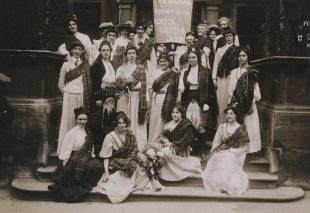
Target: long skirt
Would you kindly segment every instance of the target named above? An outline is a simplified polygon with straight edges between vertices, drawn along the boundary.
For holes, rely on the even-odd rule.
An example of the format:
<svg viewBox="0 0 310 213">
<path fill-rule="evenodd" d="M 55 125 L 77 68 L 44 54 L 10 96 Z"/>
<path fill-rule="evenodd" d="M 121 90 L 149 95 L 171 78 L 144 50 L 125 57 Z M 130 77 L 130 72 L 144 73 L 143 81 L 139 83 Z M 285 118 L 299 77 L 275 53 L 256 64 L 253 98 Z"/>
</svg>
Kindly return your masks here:
<svg viewBox="0 0 310 213">
<path fill-rule="evenodd" d="M 202 174 L 203 183 L 206 190 L 223 191 L 231 195 L 240 195 L 244 193 L 248 188 L 249 183 L 247 175 L 243 170 L 244 161 L 246 156 L 246 152 L 240 155 L 236 155 L 234 152 L 230 152 L 227 150 L 223 150 L 212 155 L 208 163 L 206 168 Z"/>
<path fill-rule="evenodd" d="M 161 116 L 162 109 L 166 94 L 157 94 L 153 92 L 152 98 L 151 113 L 149 127 L 149 131 L 148 142 L 151 143 L 157 142 L 160 137 L 162 134 L 165 123 Z"/>
<path fill-rule="evenodd" d="M 259 120 L 257 107 L 255 102 L 254 101 L 252 106 L 253 108 L 253 113 L 249 115 L 245 116 L 244 123 L 245 121 L 246 128 L 250 141 L 247 152 L 250 153 L 257 152 L 261 150 L 261 137 L 260 133 Z"/>
<path fill-rule="evenodd" d="M 74 109 L 83 106 L 83 93 L 77 94 L 70 93 L 64 92 L 63 100 L 62 113 L 60 126 L 59 133 L 57 150 L 57 154 L 59 154 L 64 138 L 65 134 L 76 125 L 74 111 Z"/>
<path fill-rule="evenodd" d="M 219 115 L 217 120 L 217 124 L 225 123 L 226 121 L 226 116 L 224 112 L 227 106 L 229 97 L 228 94 L 228 89 L 230 81 L 230 74 L 229 76 L 221 78 L 222 77 L 217 77 L 217 97 L 219 109 Z"/>
<path fill-rule="evenodd" d="M 118 112 L 122 111 L 128 116 L 129 116 L 128 113 L 129 95 L 126 93 L 121 93 L 121 94 L 118 100 L 117 101 L 116 112 Z"/>
<path fill-rule="evenodd" d="M 202 172 L 200 161 L 198 158 L 191 156 L 183 157 L 170 153 L 170 155 L 165 164 L 160 168 L 158 172 L 161 179 L 168 181 L 179 181 L 185 179 L 190 176 L 196 174 L 201 174 Z M 167 149 L 169 148 L 165 148 L 163 149 Z"/>
<path fill-rule="evenodd" d="M 102 177 L 98 182 L 97 186 L 95 189 L 98 193 L 106 194 L 109 199 L 112 203 L 120 203 L 124 201 L 133 191 L 139 190 L 143 190 L 147 188 L 151 188 L 150 181 L 146 173 L 138 167 L 137 169 L 132 176 L 133 177 L 127 177 L 123 175 L 120 171 L 116 171 L 116 172 L 110 175 L 107 182 L 103 182 Z"/>
<path fill-rule="evenodd" d="M 136 137 L 136 139 L 139 152 L 140 151 L 144 148 L 144 146 L 147 142 L 147 123 L 145 120 L 144 124 L 140 125 L 138 121 L 139 100 L 139 92 L 129 92 L 129 102 L 127 110 L 128 110 L 128 116 L 131 121 L 130 128 L 133 132 Z"/>
<path fill-rule="evenodd" d="M 103 167 L 101 162 L 97 159 L 92 159 L 88 160 L 86 164 L 83 172 L 78 181 L 74 175 L 75 166 L 66 166 L 73 162 L 69 160 L 64 167 L 65 168 L 59 167 L 56 171 L 57 174 L 54 177 L 55 184 L 48 186 L 48 188 L 51 192 L 53 197 L 58 201 L 75 202 L 85 195 L 88 194 L 97 183 L 101 176 L 103 171 Z"/>
</svg>

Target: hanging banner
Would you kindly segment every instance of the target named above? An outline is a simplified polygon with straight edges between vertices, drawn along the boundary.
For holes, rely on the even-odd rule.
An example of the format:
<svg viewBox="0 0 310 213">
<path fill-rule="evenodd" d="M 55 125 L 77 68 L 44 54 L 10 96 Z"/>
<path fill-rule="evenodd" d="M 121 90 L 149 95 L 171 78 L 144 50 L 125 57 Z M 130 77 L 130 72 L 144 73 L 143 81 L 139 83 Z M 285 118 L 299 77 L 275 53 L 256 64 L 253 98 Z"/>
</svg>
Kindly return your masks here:
<svg viewBox="0 0 310 213">
<path fill-rule="evenodd" d="M 184 43 L 186 31 L 187 32 L 191 31 L 192 10 L 193 6 L 193 0 L 153 0 L 154 18 L 155 35 L 155 39 L 157 43 L 166 43 L 170 42 L 175 43 Z"/>
</svg>

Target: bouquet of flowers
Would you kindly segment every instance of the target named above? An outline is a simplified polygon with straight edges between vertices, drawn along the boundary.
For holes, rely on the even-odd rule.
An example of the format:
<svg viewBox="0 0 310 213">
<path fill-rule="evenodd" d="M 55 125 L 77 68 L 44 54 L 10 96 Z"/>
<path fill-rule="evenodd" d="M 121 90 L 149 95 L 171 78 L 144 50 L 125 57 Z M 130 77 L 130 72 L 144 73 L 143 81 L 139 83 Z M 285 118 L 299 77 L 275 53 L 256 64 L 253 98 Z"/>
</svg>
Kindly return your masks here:
<svg viewBox="0 0 310 213">
<path fill-rule="evenodd" d="M 122 93 L 128 93 L 128 83 L 126 78 L 124 77 L 119 77 L 114 80 L 116 81 L 110 82 L 105 82 L 101 89 L 97 92 L 94 94 L 101 97 L 101 99 L 105 99 L 108 98 L 113 97 L 117 99 Z"/>
<path fill-rule="evenodd" d="M 157 170 L 162 166 L 163 166 L 168 156 L 164 150 L 164 145 L 161 143 L 148 143 L 138 155 L 138 162 L 142 169 L 146 171 L 149 178 L 152 179 L 157 179 L 158 177 L 158 172 Z"/>
</svg>

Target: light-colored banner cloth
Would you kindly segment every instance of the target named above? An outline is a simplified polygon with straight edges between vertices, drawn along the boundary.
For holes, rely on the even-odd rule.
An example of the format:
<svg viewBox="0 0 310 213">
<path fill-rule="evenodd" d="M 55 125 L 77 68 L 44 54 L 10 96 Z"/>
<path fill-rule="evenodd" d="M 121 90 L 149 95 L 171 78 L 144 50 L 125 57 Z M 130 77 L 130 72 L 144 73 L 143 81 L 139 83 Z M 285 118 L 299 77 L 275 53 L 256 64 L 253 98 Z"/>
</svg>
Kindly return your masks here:
<svg viewBox="0 0 310 213">
<path fill-rule="evenodd" d="M 184 39 L 186 32 L 192 31 L 191 30 L 192 11 L 193 5 L 193 0 L 153 0 L 154 15 L 155 35 L 155 39 L 157 43 L 166 43 L 170 42 L 177 43 L 184 43 Z"/>
</svg>

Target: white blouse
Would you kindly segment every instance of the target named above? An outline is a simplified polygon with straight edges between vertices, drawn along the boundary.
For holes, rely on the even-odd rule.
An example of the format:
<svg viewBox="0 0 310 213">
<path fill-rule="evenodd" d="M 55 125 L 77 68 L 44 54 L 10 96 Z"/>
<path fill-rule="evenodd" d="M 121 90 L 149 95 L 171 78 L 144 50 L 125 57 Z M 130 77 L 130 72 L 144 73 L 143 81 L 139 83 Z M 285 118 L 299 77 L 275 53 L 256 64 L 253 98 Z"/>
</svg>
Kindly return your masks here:
<svg viewBox="0 0 310 213">
<path fill-rule="evenodd" d="M 60 160 L 63 160 L 63 165 L 65 165 L 65 164 L 70 157 L 71 153 L 74 151 L 79 151 L 80 149 L 83 145 L 85 141 L 86 133 L 84 128 L 80 128 L 79 126 L 75 126 L 75 127 L 68 131 L 65 136 L 60 150 L 59 157 Z"/>
<path fill-rule="evenodd" d="M 68 61 L 63 64 L 61 69 L 58 83 L 58 86 L 62 93 L 65 92 L 75 94 L 79 94 L 83 93 L 83 75 L 81 75 L 75 79 L 67 83 L 65 81 L 65 77 L 66 73 L 75 68 L 83 62 L 81 59 L 77 59 L 73 57 L 70 57 Z"/>
</svg>

